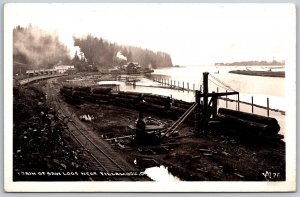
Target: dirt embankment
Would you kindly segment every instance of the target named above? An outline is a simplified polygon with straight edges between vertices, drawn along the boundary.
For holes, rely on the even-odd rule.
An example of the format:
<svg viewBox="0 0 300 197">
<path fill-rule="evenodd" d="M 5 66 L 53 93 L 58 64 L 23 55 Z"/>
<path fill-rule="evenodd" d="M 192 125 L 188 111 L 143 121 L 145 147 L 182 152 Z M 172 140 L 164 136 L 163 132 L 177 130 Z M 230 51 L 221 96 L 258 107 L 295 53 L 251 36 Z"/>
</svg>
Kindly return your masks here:
<svg viewBox="0 0 300 197">
<path fill-rule="evenodd" d="M 78 181 L 89 180 L 88 177 L 74 176 L 58 176 L 64 172 L 73 172 L 88 171 L 90 168 L 89 163 L 86 159 L 86 153 L 75 144 L 70 137 L 66 135 L 64 122 L 59 119 L 55 111 L 46 106 L 46 99 L 45 95 L 38 86 L 23 86 L 25 87 L 14 88 L 13 94 L 13 171 L 13 181 L 69 181 L 73 180 Z M 44 172 L 45 174 L 41 176 L 37 172 Z"/>
</svg>

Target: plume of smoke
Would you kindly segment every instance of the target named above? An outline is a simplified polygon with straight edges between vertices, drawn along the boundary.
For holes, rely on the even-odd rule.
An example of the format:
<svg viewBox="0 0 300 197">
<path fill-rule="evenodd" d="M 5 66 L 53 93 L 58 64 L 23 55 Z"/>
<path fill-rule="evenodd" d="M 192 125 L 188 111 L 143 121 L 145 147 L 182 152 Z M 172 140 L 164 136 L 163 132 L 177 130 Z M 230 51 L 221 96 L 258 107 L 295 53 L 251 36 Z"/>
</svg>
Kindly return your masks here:
<svg viewBox="0 0 300 197">
<path fill-rule="evenodd" d="M 120 59 L 120 60 L 124 60 L 127 61 L 127 57 L 124 56 L 121 51 L 118 51 L 117 55 L 116 53 L 116 57 Z"/>
<path fill-rule="evenodd" d="M 13 51 L 14 61 L 16 60 L 15 57 L 23 57 L 20 59 L 27 62 L 20 62 L 26 64 L 32 69 L 47 68 L 51 67 L 60 61 L 63 62 L 69 60 L 69 52 L 66 46 L 65 46 L 59 41 L 57 33 L 53 32 L 47 32 L 36 27 L 30 26 L 24 28 L 19 26 L 14 29 L 13 34 Z"/>
</svg>

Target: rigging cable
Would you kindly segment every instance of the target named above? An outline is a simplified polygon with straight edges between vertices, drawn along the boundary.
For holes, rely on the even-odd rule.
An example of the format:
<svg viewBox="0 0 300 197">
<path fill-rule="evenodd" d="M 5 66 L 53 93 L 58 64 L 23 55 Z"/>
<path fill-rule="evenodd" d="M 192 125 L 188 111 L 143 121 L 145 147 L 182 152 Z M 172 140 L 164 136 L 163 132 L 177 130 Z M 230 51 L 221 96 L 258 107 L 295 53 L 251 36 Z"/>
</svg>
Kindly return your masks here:
<svg viewBox="0 0 300 197">
<path fill-rule="evenodd" d="M 209 74 L 211 77 L 226 87 L 230 90 L 237 92 L 237 91 L 232 88 L 228 85 L 223 82 L 211 74 Z"/>
</svg>

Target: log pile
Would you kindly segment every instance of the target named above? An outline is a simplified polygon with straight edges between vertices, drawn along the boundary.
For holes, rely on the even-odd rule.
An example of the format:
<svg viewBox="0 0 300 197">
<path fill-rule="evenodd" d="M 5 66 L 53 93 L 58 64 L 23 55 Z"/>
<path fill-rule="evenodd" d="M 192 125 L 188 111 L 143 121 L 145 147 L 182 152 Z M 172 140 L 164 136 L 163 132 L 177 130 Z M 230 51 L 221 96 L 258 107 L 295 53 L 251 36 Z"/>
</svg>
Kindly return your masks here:
<svg viewBox="0 0 300 197">
<path fill-rule="evenodd" d="M 65 86 L 60 89 L 60 94 L 64 97 L 65 101 L 71 104 L 75 105 L 79 105 L 81 104 L 81 100 L 73 96 L 73 88 L 65 87 Z"/>
<path fill-rule="evenodd" d="M 60 94 L 65 97 L 65 99 L 71 103 L 78 104 L 83 100 L 91 102 L 100 103 L 108 103 L 125 107 L 133 108 L 161 115 L 165 115 L 175 120 L 179 118 L 193 103 L 186 102 L 181 100 L 172 99 L 166 96 L 152 94 L 148 93 L 128 92 L 123 91 L 113 92 L 111 88 L 98 88 L 82 87 L 78 86 L 74 87 L 68 86 L 63 86 L 60 90 Z M 188 122 L 194 122 L 194 114 L 192 113 L 187 119 Z"/>
<path fill-rule="evenodd" d="M 112 89 L 113 88 L 106 88 L 102 87 L 104 88 L 93 88 L 92 91 L 93 94 L 97 94 L 106 95 L 110 93 L 111 93 Z"/>
<path fill-rule="evenodd" d="M 277 136 L 280 129 L 280 127 L 276 119 L 259 115 L 244 112 L 238 111 L 223 108 L 219 108 L 217 119 L 220 120 L 224 129 L 238 135 L 243 136 L 257 136 L 255 137 L 264 136 Z"/>
</svg>

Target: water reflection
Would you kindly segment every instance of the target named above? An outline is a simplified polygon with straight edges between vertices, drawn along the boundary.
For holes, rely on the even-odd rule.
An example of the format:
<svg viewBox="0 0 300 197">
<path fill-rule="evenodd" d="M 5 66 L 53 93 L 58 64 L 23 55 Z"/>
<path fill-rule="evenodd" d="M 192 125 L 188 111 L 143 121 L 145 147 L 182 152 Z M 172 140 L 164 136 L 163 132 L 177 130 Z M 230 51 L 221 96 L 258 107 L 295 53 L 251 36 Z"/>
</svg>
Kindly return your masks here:
<svg viewBox="0 0 300 197">
<path fill-rule="evenodd" d="M 181 181 L 178 177 L 174 176 L 170 173 L 169 174 L 168 168 L 162 165 L 158 167 L 152 167 L 148 168 L 145 170 L 145 174 L 153 180 L 157 182 L 164 182 L 177 181 Z"/>
</svg>

